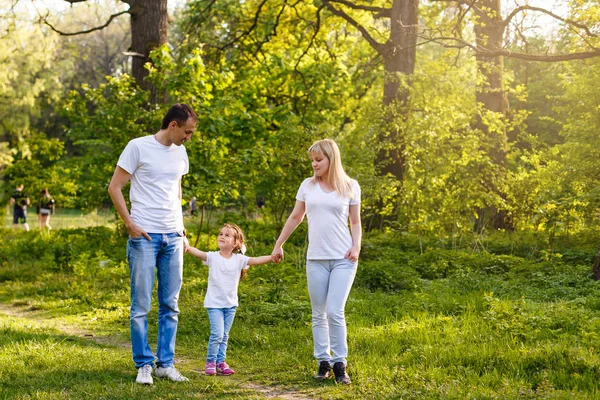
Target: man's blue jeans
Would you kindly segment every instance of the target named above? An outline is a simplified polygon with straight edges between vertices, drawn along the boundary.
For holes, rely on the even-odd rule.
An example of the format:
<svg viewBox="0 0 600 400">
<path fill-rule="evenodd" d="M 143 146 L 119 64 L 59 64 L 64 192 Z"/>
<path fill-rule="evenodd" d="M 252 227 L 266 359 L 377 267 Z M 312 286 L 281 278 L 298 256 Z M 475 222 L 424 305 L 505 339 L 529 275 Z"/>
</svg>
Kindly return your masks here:
<svg viewBox="0 0 600 400">
<path fill-rule="evenodd" d="M 167 367 L 173 365 L 175 342 L 178 320 L 178 298 L 182 283 L 183 263 L 183 236 L 179 233 L 158 234 L 148 233 L 152 240 L 147 240 L 144 236 L 128 239 L 127 254 L 130 270 L 131 303 L 130 316 L 130 324 L 133 359 L 137 368 L 148 364 L 153 365 L 155 357 L 148 343 L 148 314 L 151 308 L 151 302 L 154 283 L 155 269 L 158 281 L 158 335 L 156 357 L 158 367 Z"/>
<path fill-rule="evenodd" d="M 207 308 L 210 325 L 210 334 L 206 361 L 219 363 L 225 361 L 226 357 L 226 352 L 228 344 L 229 332 L 234 320 L 237 307 L 233 307 L 229 308 Z"/>
</svg>

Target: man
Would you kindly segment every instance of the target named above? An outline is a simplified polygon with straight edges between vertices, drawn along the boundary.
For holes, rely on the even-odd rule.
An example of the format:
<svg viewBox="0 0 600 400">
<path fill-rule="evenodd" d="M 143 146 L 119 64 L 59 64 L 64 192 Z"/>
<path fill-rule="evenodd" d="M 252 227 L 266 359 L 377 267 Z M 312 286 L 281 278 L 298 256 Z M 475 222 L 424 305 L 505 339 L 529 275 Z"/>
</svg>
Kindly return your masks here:
<svg viewBox="0 0 600 400">
<path fill-rule="evenodd" d="M 155 134 L 131 140 L 121 154 L 108 189 L 112 200 L 129 233 L 127 256 L 130 270 L 131 302 L 130 324 L 133 359 L 138 370 L 136 382 L 149 385 L 153 383 L 152 375 L 155 359 L 148 342 L 148 314 L 150 310 L 155 268 L 158 280 L 158 332 L 155 376 L 178 382 L 189 381 L 174 366 L 174 352 L 179 310 L 178 299 L 182 281 L 184 242 L 184 229 L 181 202 L 181 177 L 188 173 L 189 165 L 186 150 L 182 144 L 190 140 L 198 120 L 196 113 L 186 104 L 176 104 L 169 109 L 163 119 L 160 131 Z M 130 194 L 131 212 L 129 214 L 122 190 L 125 184 L 131 180 Z"/>
<path fill-rule="evenodd" d="M 27 232 L 30 229 L 28 223 L 26 222 L 27 210 L 27 206 L 30 205 L 30 200 L 29 195 L 23 192 L 24 186 L 23 184 L 20 184 L 13 193 L 10 199 L 10 204 L 14 205 L 13 214 L 13 228 L 17 230 L 20 219 L 22 222 L 23 227 Z"/>
</svg>

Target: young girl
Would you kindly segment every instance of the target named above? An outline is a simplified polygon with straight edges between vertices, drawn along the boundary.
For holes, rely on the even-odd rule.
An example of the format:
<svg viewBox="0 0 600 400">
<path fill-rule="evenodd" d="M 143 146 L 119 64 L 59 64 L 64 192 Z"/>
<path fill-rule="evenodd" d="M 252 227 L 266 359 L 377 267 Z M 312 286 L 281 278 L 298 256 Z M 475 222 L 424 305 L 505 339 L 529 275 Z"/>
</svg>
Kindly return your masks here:
<svg viewBox="0 0 600 400">
<path fill-rule="evenodd" d="M 205 297 L 204 306 L 208 311 L 210 326 L 210 333 L 205 370 L 205 375 L 230 375 L 235 372 L 225 362 L 229 334 L 235 315 L 238 304 L 237 290 L 240 279 L 244 277 L 249 266 L 265 264 L 274 261 L 273 256 L 249 257 L 245 256 L 244 236 L 242 231 L 236 224 L 224 224 L 218 236 L 219 252 L 205 252 L 191 246 L 187 247 L 187 252 L 196 257 L 200 258 L 209 268 L 208 288 Z"/>
</svg>

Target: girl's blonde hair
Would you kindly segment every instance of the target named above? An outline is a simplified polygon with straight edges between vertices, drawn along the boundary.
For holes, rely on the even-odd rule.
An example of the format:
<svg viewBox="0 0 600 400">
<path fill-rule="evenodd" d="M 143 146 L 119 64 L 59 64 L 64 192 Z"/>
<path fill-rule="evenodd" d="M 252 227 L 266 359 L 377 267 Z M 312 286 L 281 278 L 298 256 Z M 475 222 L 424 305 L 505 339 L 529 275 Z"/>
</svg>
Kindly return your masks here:
<svg viewBox="0 0 600 400">
<path fill-rule="evenodd" d="M 225 223 L 221 229 L 226 228 L 230 231 L 234 239 L 234 243 L 233 250 L 243 254 L 245 253 L 245 245 L 244 247 L 245 239 L 244 234 L 241 228 L 235 224 L 231 223 Z M 242 269 L 240 279 L 244 279 L 248 272 L 244 269 Z"/>
<path fill-rule="evenodd" d="M 335 141 L 328 139 L 324 139 L 314 142 L 308 150 L 309 155 L 320 154 L 329 159 L 329 167 L 327 173 L 326 180 L 341 197 L 352 197 L 353 195 L 351 179 L 345 172 L 342 165 L 340 151 Z M 319 178 L 314 175 L 312 183 L 316 183 Z"/>
</svg>

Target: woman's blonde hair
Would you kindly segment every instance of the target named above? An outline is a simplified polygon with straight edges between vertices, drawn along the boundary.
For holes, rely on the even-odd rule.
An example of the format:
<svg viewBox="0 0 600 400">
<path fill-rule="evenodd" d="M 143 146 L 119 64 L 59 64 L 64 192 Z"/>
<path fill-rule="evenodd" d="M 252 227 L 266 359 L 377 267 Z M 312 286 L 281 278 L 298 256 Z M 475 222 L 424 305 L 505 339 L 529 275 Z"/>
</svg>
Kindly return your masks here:
<svg viewBox="0 0 600 400">
<path fill-rule="evenodd" d="M 335 141 L 328 139 L 324 139 L 314 142 L 308 150 L 309 155 L 320 154 L 329 159 L 329 167 L 327 173 L 326 180 L 341 197 L 352 197 L 353 195 L 351 179 L 345 172 L 342 165 L 340 151 Z M 312 182 L 316 183 L 318 179 L 315 175 Z"/>
<path fill-rule="evenodd" d="M 244 234 L 241 228 L 235 224 L 231 223 L 225 223 L 221 229 L 226 228 L 230 231 L 234 239 L 234 245 L 233 250 L 243 254 L 245 253 L 245 248 L 244 244 L 245 240 Z M 248 272 L 244 269 L 242 269 L 240 279 L 244 279 Z"/>
</svg>

